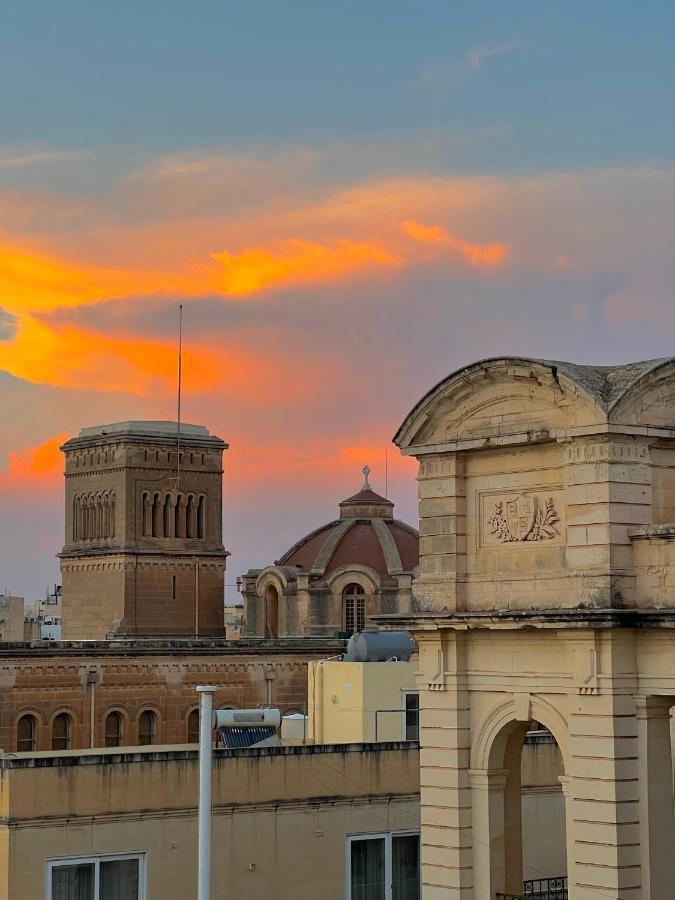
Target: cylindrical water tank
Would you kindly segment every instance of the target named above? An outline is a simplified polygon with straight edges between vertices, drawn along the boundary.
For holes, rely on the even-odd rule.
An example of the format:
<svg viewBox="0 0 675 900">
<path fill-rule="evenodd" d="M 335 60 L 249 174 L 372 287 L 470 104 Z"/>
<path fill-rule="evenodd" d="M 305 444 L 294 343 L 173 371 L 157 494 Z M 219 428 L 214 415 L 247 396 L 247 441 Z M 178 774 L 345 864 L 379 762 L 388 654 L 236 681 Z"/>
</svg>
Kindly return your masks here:
<svg viewBox="0 0 675 900">
<path fill-rule="evenodd" d="M 409 634 L 402 631 L 363 631 L 352 635 L 348 642 L 344 660 L 350 662 L 369 662 L 386 661 L 394 658 L 401 661 L 408 661 L 414 650 L 414 644 Z"/>
<path fill-rule="evenodd" d="M 214 728 L 231 727 L 262 726 L 278 728 L 281 723 L 281 712 L 277 709 L 264 709 L 257 708 L 253 709 L 223 709 L 214 711 Z"/>
</svg>

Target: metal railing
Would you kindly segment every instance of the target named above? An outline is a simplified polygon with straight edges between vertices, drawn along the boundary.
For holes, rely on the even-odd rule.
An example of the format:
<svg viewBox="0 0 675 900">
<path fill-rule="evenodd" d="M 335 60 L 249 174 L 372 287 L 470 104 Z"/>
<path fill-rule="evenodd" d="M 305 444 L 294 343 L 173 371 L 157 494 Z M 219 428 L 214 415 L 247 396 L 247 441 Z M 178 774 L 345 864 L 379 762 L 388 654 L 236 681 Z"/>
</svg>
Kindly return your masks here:
<svg viewBox="0 0 675 900">
<path fill-rule="evenodd" d="M 541 879 L 530 879 L 523 882 L 522 893 L 517 895 L 498 891 L 496 895 L 497 900 L 568 900 L 568 881 L 567 876 L 555 876 Z"/>
</svg>

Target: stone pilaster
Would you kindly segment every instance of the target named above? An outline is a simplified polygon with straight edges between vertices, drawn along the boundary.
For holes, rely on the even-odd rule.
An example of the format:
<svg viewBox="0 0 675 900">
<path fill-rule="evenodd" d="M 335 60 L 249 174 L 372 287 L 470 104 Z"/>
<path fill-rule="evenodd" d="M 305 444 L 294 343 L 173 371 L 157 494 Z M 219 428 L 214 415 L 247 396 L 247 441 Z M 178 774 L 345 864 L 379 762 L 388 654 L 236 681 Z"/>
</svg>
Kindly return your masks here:
<svg viewBox="0 0 675 900">
<path fill-rule="evenodd" d="M 425 457 L 420 463 L 419 474 L 420 555 L 419 574 L 415 588 L 415 595 L 425 609 L 459 610 L 465 608 L 464 581 L 466 574 L 466 492 L 462 456 L 450 455 Z"/>
<path fill-rule="evenodd" d="M 421 831 L 423 878 L 423 895 L 426 900 L 473 900 L 471 805 L 471 791 L 469 779 L 470 738 L 468 693 L 466 686 L 465 635 L 452 632 L 437 632 L 416 635 L 420 648 L 420 743 Z"/>
<path fill-rule="evenodd" d="M 651 523 L 652 492 L 649 447 L 646 439 L 615 438 L 577 438 L 566 447 L 566 498 L 567 562 L 570 572 L 577 572 L 584 577 L 583 601 L 599 606 L 631 606 L 635 604 L 632 550 L 628 531 L 631 526 L 643 525 Z"/>
</svg>

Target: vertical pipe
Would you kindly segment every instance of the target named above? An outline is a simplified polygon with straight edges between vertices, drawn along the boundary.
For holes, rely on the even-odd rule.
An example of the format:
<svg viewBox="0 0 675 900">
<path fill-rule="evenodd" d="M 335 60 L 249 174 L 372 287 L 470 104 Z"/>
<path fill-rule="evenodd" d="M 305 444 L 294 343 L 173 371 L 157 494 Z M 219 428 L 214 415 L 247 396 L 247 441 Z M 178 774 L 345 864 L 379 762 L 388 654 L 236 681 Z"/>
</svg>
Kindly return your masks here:
<svg viewBox="0 0 675 900">
<path fill-rule="evenodd" d="M 195 637 L 199 637 L 199 559 L 195 556 Z"/>
<path fill-rule="evenodd" d="M 92 749 L 95 745 L 95 688 L 96 684 L 93 680 L 90 685 L 90 746 Z"/>
<path fill-rule="evenodd" d="M 211 785 L 212 755 L 211 739 L 213 726 L 212 703 L 212 696 L 216 689 L 214 685 L 200 685 L 196 689 L 200 696 L 199 775 L 198 836 L 198 900 L 210 900 L 211 876 L 211 829 L 212 807 Z"/>
</svg>

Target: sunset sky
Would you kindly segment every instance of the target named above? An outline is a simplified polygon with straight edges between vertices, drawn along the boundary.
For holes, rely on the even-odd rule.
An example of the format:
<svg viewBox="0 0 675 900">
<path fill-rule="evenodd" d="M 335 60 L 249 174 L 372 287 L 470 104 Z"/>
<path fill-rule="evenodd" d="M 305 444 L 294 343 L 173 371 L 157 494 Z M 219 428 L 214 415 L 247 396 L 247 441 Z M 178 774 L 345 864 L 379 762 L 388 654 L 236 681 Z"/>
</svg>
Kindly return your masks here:
<svg viewBox="0 0 675 900">
<path fill-rule="evenodd" d="M 557 3 L 450 0 L 315 0 L 51 2 L 8 0 L 0 31 L 0 589 L 33 598 L 58 579 L 57 553 L 63 544 L 63 480 L 59 444 L 82 427 L 126 419 L 175 417 L 177 308 L 184 303 L 184 419 L 203 424 L 230 443 L 224 476 L 224 541 L 230 552 L 227 599 L 234 602 L 236 575 L 277 558 L 303 533 L 335 516 L 338 501 L 359 488 L 363 463 L 371 465 L 374 488 L 384 492 L 384 450 L 389 447 L 389 493 L 401 518 L 416 523 L 415 467 L 389 441 L 413 402 L 450 371 L 479 357 L 513 354 L 605 364 L 675 354 L 675 53 L 675 3 L 613 0 Z"/>
</svg>

